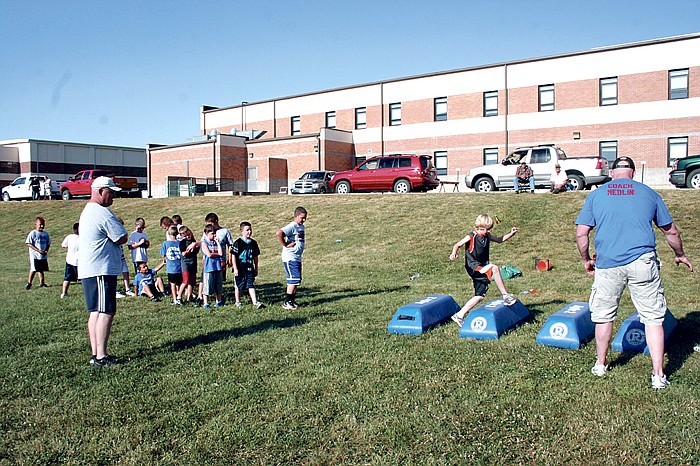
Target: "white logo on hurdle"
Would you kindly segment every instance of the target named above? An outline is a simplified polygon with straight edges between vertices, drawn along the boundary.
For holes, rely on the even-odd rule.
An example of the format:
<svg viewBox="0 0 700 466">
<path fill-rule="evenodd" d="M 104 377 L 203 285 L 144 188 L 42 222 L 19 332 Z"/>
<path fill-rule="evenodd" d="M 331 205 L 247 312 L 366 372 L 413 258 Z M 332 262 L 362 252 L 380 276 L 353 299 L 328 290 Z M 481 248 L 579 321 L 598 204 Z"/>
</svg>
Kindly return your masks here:
<svg viewBox="0 0 700 466">
<path fill-rule="evenodd" d="M 644 344 L 646 340 L 644 331 L 640 329 L 631 329 L 626 333 L 625 338 L 631 345 L 636 346 L 640 346 Z"/>
<path fill-rule="evenodd" d="M 437 299 L 439 299 L 435 296 L 430 296 L 428 297 L 427 297 L 415 302 L 415 304 L 422 305 L 429 303 Z"/>
<path fill-rule="evenodd" d="M 550 327 L 549 333 L 552 338 L 557 340 L 565 338 L 568 334 L 568 326 L 560 322 L 557 322 Z"/>
<path fill-rule="evenodd" d="M 585 306 L 581 305 L 572 305 L 569 307 L 564 311 L 563 310 L 563 314 L 575 314 L 579 311 L 585 308 Z"/>
<path fill-rule="evenodd" d="M 476 317 L 470 324 L 471 329 L 475 332 L 481 332 L 485 330 L 487 326 L 487 320 L 483 317 Z"/>
</svg>

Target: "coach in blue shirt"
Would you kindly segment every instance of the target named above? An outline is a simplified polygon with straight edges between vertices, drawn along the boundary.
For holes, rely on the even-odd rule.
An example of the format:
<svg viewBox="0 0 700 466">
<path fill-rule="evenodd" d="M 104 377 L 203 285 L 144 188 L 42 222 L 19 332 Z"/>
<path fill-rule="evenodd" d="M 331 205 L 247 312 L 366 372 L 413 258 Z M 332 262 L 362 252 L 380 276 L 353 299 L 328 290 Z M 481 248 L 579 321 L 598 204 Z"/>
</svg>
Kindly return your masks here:
<svg viewBox="0 0 700 466">
<path fill-rule="evenodd" d="M 577 244 L 586 272 L 595 276 L 589 301 L 593 321 L 596 325 L 597 362 L 590 372 L 597 376 L 604 376 L 608 368 L 606 361 L 612 334 L 613 324 L 624 288 L 629 287 L 632 300 L 645 327 L 646 338 L 652 361 L 653 369 L 651 384 L 653 389 L 663 389 L 670 385 L 663 371 L 664 347 L 664 334 L 663 323 L 666 310 L 666 302 L 660 277 L 653 223 L 661 230 L 675 254 L 675 265 L 685 264 L 693 271 L 692 265 L 684 253 L 681 237 L 661 196 L 649 187 L 632 179 L 635 172 L 635 163 L 630 157 L 620 157 L 612 164 L 611 181 L 600 186 L 588 196 L 577 219 Z M 596 229 L 594 243 L 596 256 L 593 260 L 589 254 L 589 234 L 592 228 Z"/>
</svg>

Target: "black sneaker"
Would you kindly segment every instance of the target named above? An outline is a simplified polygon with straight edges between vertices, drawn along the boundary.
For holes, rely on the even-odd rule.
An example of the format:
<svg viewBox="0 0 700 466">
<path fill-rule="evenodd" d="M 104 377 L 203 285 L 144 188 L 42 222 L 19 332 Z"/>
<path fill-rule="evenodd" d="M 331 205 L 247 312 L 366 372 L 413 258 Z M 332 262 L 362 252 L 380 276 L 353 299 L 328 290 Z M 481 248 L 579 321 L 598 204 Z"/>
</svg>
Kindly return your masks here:
<svg viewBox="0 0 700 466">
<path fill-rule="evenodd" d="M 27 290 L 30 290 L 32 286 L 32 284 L 30 283 L 26 283 L 24 287 L 26 291 Z"/>
<path fill-rule="evenodd" d="M 151 301 L 154 302 L 159 302 L 162 300 L 159 297 L 155 296 L 151 298 Z"/>
<path fill-rule="evenodd" d="M 94 366 L 99 367 L 105 367 L 117 365 L 116 361 L 113 357 L 109 355 L 105 355 L 103 358 L 99 359 L 95 359 L 95 361 Z"/>
<path fill-rule="evenodd" d="M 44 283 L 43 282 L 40 286 L 40 288 L 49 288 L 47 287 L 49 286 Z"/>
</svg>

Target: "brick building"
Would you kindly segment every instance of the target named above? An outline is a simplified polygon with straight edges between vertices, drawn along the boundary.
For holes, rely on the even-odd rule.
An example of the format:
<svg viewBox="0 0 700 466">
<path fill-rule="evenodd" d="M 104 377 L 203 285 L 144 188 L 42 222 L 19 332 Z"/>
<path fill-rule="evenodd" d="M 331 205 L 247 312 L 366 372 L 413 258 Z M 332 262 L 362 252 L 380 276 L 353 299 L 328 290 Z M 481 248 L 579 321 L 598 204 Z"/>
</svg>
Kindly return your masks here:
<svg viewBox="0 0 700 466">
<path fill-rule="evenodd" d="M 517 147 L 546 143 L 558 144 L 571 156 L 603 156 L 611 160 L 622 155 L 632 156 L 645 171 L 645 183 L 666 184 L 673 159 L 700 152 L 700 33 L 558 55 L 401 78 L 221 108 L 203 106 L 200 114 L 201 140 L 178 146 L 149 146 L 149 174 L 153 196 L 167 195 L 168 180 L 202 177 L 231 182 L 232 190 L 275 193 L 309 169 L 349 169 L 368 155 L 410 153 L 431 155 L 442 179 L 464 182 L 463 175 L 470 167 L 499 161 Z"/>
</svg>

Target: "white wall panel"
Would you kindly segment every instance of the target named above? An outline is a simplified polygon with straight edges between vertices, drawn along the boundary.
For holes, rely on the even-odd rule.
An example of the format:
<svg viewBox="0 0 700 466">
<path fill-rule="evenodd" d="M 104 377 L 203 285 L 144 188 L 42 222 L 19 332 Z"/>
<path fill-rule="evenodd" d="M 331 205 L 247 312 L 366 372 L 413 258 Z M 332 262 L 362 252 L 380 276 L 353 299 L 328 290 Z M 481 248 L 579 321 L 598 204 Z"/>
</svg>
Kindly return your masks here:
<svg viewBox="0 0 700 466">
<path fill-rule="evenodd" d="M 429 99 L 436 97 L 476 93 L 501 89 L 505 87 L 503 67 L 495 67 L 461 72 L 430 76 L 387 83 L 384 87 L 384 103 Z"/>
<path fill-rule="evenodd" d="M 614 50 L 508 65 L 508 84 L 510 88 L 526 87 L 544 84 L 575 81 L 675 69 L 700 66 L 700 38 Z"/>
</svg>

